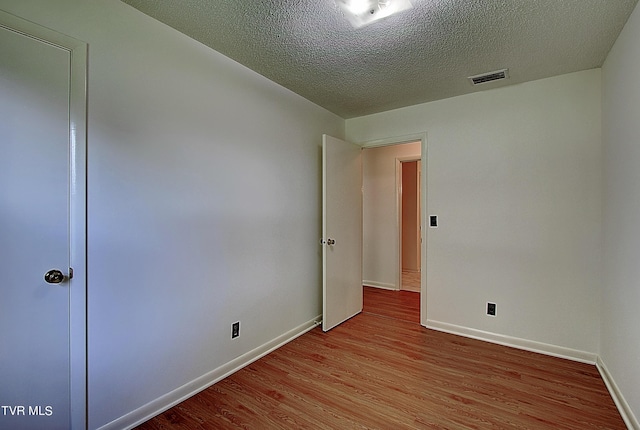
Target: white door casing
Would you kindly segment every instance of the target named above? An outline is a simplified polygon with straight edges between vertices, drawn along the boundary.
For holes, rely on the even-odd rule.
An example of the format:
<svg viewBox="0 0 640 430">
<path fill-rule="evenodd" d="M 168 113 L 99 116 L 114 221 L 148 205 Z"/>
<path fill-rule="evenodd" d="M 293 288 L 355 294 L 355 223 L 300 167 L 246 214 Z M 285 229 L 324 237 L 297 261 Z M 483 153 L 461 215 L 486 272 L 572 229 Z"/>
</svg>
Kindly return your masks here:
<svg viewBox="0 0 640 430">
<path fill-rule="evenodd" d="M 0 11 L 0 158 L 4 161 L 0 173 L 0 232 L 2 255 L 0 261 L 2 298 L 0 302 L 0 406 L 0 428 L 23 429 L 80 429 L 86 427 L 86 102 L 86 44 Z M 47 283 L 43 275 L 52 269 L 58 269 L 65 277 L 61 283 Z"/>
<path fill-rule="evenodd" d="M 323 134 L 323 236 L 322 240 L 323 252 L 323 330 L 327 331 L 362 311 L 363 301 L 362 274 L 362 150 L 360 146 L 337 139 Z"/>
</svg>

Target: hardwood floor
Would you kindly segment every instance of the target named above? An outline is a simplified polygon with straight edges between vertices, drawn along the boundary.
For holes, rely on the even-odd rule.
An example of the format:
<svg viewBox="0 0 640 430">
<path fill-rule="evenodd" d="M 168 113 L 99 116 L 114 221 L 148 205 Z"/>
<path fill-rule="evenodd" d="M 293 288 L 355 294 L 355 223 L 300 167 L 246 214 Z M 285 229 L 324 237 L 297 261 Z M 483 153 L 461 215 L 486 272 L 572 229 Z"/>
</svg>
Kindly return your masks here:
<svg viewBox="0 0 640 430">
<path fill-rule="evenodd" d="M 394 291 L 364 286 L 363 299 L 363 312 L 366 313 L 418 323 L 420 323 L 420 294 L 416 292 L 406 291 Z"/>
<path fill-rule="evenodd" d="M 622 429 L 626 428 L 595 366 L 546 356 L 425 329 L 416 321 L 416 299 L 397 293 L 418 294 L 365 288 L 364 312 L 326 333 L 318 327 L 218 383 L 138 427 L 142 430 L 177 429 L 573 429 Z M 402 311 L 391 311 L 393 301 L 407 308 Z"/>
<path fill-rule="evenodd" d="M 406 270 L 402 270 L 401 289 L 411 291 L 420 292 L 421 282 L 421 273 L 419 272 Z"/>
</svg>

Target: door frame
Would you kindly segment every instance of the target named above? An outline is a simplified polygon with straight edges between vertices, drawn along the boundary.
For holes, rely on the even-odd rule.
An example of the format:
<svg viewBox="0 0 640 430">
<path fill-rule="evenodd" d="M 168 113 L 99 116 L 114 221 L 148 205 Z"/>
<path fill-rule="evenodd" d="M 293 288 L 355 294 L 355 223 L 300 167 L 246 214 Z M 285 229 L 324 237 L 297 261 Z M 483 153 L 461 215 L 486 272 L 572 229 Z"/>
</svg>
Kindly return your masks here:
<svg viewBox="0 0 640 430">
<path fill-rule="evenodd" d="M 396 213 L 398 252 L 398 289 L 402 290 L 403 243 L 403 228 L 404 224 L 403 219 L 403 207 L 404 191 L 402 190 L 403 182 L 403 176 L 402 163 L 417 162 L 421 161 L 421 157 L 410 156 L 404 157 L 396 157 Z M 420 255 L 420 270 L 422 273 L 422 255 Z M 420 219 L 421 217 L 421 194 L 420 197 Z M 422 226 L 420 226 L 420 234 L 422 230 Z M 423 192 L 420 188 L 420 194 Z"/>
<path fill-rule="evenodd" d="M 69 280 L 70 370 L 70 412 L 72 429 L 83 429 L 87 427 L 87 236 L 86 232 L 87 222 L 86 186 L 87 168 L 87 69 L 88 47 L 86 43 L 0 10 L 0 27 L 15 32 L 69 52 L 70 62 L 69 137 L 69 187 L 68 191 L 69 205 L 69 261 L 73 271 L 73 279 Z"/>
<path fill-rule="evenodd" d="M 427 254 L 428 232 L 426 224 L 428 210 L 427 189 L 428 155 L 427 132 L 412 134 L 362 142 L 357 143 L 365 149 L 403 144 L 420 141 L 421 143 L 421 188 L 420 192 L 421 204 L 421 222 L 420 220 L 422 237 L 421 250 L 421 277 L 420 300 L 420 325 L 427 327 L 427 295 L 428 291 L 427 284 Z"/>
</svg>

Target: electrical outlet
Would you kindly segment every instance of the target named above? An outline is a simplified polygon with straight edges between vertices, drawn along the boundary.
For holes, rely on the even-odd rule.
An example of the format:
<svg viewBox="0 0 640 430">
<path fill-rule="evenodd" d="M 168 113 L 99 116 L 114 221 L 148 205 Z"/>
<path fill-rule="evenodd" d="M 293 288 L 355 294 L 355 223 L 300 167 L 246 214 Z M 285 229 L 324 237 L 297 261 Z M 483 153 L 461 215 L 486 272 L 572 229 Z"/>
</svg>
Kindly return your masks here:
<svg viewBox="0 0 640 430">
<path fill-rule="evenodd" d="M 239 337 L 240 333 L 240 322 L 236 322 L 232 324 L 232 332 L 231 337 L 234 338 Z"/>
<path fill-rule="evenodd" d="M 488 302 L 487 305 L 487 315 L 492 316 L 496 316 L 496 304 L 494 303 Z"/>
</svg>

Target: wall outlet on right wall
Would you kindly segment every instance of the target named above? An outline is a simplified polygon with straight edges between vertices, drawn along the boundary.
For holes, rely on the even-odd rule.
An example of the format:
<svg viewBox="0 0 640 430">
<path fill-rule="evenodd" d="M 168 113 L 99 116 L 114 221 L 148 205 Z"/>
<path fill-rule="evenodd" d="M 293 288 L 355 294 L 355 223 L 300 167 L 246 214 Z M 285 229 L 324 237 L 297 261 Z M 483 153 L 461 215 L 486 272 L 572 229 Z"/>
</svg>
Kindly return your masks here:
<svg viewBox="0 0 640 430">
<path fill-rule="evenodd" d="M 240 322 L 238 321 L 239 322 L 234 322 L 232 325 L 232 330 L 231 337 L 232 339 L 235 338 L 239 337 L 240 333 Z"/>
<path fill-rule="evenodd" d="M 496 317 L 496 304 L 491 302 L 487 302 L 487 315 Z"/>
</svg>

